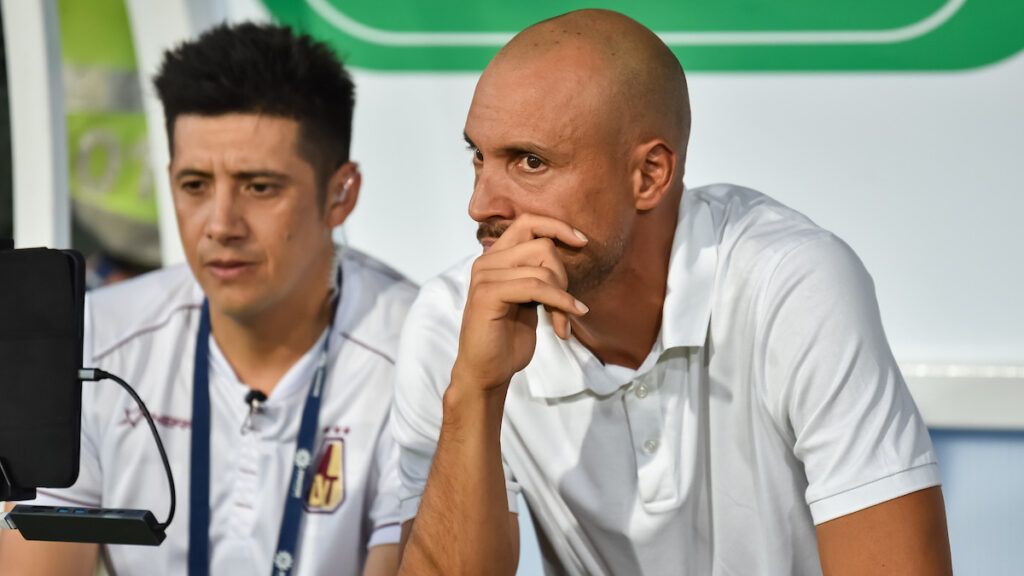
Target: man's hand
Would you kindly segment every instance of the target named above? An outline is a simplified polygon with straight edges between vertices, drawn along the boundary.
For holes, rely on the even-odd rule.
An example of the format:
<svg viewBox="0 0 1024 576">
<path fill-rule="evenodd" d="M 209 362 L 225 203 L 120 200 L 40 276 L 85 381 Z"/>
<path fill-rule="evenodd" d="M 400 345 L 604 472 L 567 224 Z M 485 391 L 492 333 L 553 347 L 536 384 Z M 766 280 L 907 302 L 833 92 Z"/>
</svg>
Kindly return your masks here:
<svg viewBox="0 0 1024 576">
<path fill-rule="evenodd" d="M 453 371 L 452 383 L 484 390 L 506 386 L 514 374 L 526 367 L 533 355 L 536 342 L 537 311 L 534 303 L 542 305 L 552 313 L 555 333 L 564 339 L 569 337 L 569 316 L 584 315 L 589 309 L 567 292 L 568 280 L 565 268 L 557 252 L 556 241 L 574 248 L 582 248 L 588 242 L 584 235 L 564 222 L 542 216 L 522 215 L 474 262 L 460 336 L 459 351 Z"/>
</svg>

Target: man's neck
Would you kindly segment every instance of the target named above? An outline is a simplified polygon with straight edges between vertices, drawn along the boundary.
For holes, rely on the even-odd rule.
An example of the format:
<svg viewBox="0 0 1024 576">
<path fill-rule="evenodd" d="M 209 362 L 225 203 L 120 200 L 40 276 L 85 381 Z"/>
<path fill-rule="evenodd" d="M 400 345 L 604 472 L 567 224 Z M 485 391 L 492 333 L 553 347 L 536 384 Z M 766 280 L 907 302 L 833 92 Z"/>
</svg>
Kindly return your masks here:
<svg viewBox="0 0 1024 576">
<path fill-rule="evenodd" d="M 292 306 L 281 306 L 256 318 L 237 319 L 227 315 L 217 313 L 211 306 L 211 327 L 218 346 L 240 381 L 249 387 L 269 395 L 281 379 L 296 362 L 303 357 L 316 342 L 330 322 L 333 311 L 329 291 L 325 284 L 318 298 L 313 296 L 307 299 L 298 299 Z"/>
<path fill-rule="evenodd" d="M 660 330 L 667 283 L 668 272 L 681 194 L 677 194 L 672 198 L 667 198 L 658 209 L 643 216 L 647 221 L 634 226 L 639 232 L 630 243 L 618 266 L 598 288 L 580 297 L 591 310 L 588 314 L 572 321 L 572 330 L 577 339 L 604 363 L 624 366 L 635 369 L 642 365 L 655 344 Z"/>
</svg>

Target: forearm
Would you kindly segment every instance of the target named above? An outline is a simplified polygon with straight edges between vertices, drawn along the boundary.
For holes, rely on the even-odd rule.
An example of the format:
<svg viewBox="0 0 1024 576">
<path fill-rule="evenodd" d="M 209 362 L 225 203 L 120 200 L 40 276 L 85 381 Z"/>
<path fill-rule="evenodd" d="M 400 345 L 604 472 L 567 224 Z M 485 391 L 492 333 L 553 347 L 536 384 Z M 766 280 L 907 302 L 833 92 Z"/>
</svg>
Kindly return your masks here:
<svg viewBox="0 0 1024 576">
<path fill-rule="evenodd" d="M 513 533 L 513 523 L 509 513 L 501 458 L 500 433 L 506 386 L 482 392 L 469 387 L 461 388 L 454 379 L 444 397 L 444 414 L 441 432 L 426 486 L 409 540 L 403 555 L 400 574 L 413 575 L 514 574 L 516 567 L 518 533 Z"/>
<path fill-rule="evenodd" d="M 55 575 L 65 576 L 74 575 L 87 576 L 93 574 L 98 558 L 99 546 L 94 544 L 27 541 L 16 531 L 4 530 L 0 532 L 0 574 L 9 575 Z M 12 508 L 13 504 L 8 502 L 6 509 Z"/>
</svg>

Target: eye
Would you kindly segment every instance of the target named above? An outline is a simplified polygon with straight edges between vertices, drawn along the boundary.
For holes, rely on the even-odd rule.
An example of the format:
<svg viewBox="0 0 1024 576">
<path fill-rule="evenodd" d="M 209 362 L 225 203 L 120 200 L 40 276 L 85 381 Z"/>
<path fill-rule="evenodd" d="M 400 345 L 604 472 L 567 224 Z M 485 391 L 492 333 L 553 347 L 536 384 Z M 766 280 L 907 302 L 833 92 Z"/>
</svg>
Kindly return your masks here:
<svg viewBox="0 0 1024 576">
<path fill-rule="evenodd" d="M 255 196 L 267 196 L 273 194 L 277 188 L 274 184 L 267 182 L 255 181 L 249 183 L 248 188 Z"/>
<path fill-rule="evenodd" d="M 528 172 L 537 172 L 542 170 L 545 168 L 545 164 L 543 160 L 537 156 L 532 154 L 525 154 L 520 157 L 516 166 Z"/>
<path fill-rule="evenodd" d="M 479 148 L 472 145 L 468 145 L 467 148 L 473 155 L 473 163 L 483 163 L 483 155 Z"/>
<path fill-rule="evenodd" d="M 199 195 L 205 190 L 205 182 L 201 180 L 187 180 L 180 183 L 181 190 L 190 195 Z"/>
</svg>

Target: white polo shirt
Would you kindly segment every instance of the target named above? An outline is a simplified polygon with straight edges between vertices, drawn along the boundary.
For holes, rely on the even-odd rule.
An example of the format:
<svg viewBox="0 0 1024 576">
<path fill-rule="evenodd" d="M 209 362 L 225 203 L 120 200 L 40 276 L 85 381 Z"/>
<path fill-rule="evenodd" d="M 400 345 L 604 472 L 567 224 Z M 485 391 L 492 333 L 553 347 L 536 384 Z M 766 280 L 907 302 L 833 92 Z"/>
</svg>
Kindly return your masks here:
<svg viewBox="0 0 1024 576">
<path fill-rule="evenodd" d="M 515 495 L 521 488 L 532 514 L 549 574 L 820 574 L 814 525 L 940 483 L 928 435 L 886 342 L 870 277 L 848 246 L 798 213 L 754 191 L 724 184 L 685 191 L 671 257 L 661 330 L 651 354 L 638 370 L 604 365 L 574 338 L 564 343 L 554 335 L 548 314 L 541 312 L 535 355 L 526 369 L 512 377 L 500 436 L 511 511 L 515 512 Z M 402 521 L 416 515 L 442 422 L 442 398 L 456 354 L 471 265 L 470 259 L 425 285 L 409 314 L 399 354 L 393 427 L 401 450 Z"/>
<path fill-rule="evenodd" d="M 402 323 L 417 287 L 389 268 L 354 250 L 341 248 L 341 297 L 332 327 L 326 388 L 322 401 L 311 482 L 307 491 L 295 572 L 299 576 L 319 574 L 360 575 L 369 546 L 399 541 L 397 451 L 387 424 L 393 392 L 394 362 Z M 116 575 L 187 574 L 191 424 L 194 353 L 203 294 L 187 266 L 180 265 L 89 294 L 86 311 L 85 365 L 98 367 L 122 377 L 135 388 L 150 410 L 167 450 L 177 488 L 177 513 L 160 547 L 112 545 L 103 550 Z M 245 425 L 249 410 L 243 399 L 249 389 L 238 380 L 211 335 L 210 344 L 211 457 L 210 462 L 210 575 L 249 575 L 270 573 L 278 538 L 302 411 L 326 330 L 317 344 L 283 376 L 249 426 Z M 166 477 L 152 435 L 133 401 L 116 382 L 83 383 L 82 447 L 80 477 L 72 489 L 40 491 L 35 504 L 96 506 L 151 509 L 160 522 L 167 518 L 169 499 Z"/>
</svg>

